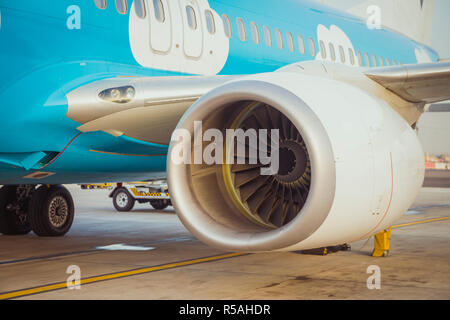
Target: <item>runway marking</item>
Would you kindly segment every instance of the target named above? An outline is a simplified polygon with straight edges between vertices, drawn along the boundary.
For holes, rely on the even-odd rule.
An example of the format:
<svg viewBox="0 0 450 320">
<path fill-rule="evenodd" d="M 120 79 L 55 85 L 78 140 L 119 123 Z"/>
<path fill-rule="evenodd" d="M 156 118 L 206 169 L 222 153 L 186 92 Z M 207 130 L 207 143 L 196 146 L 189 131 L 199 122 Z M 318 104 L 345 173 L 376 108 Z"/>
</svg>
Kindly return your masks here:
<svg viewBox="0 0 450 320">
<path fill-rule="evenodd" d="M 249 253 L 230 253 L 216 256 L 200 258 L 196 259 L 170 263 L 157 266 L 148 267 L 125 271 L 86 278 L 80 280 L 80 285 L 82 285 L 104 281 L 111 280 L 148 273 L 176 268 L 186 266 L 215 261 L 246 255 Z M 10 292 L 0 293 L 0 300 L 10 299 L 22 297 L 31 295 L 44 293 L 56 290 L 67 288 L 67 282 L 60 282 L 58 283 L 52 284 Z"/>
<path fill-rule="evenodd" d="M 444 217 L 440 218 L 436 218 L 424 220 L 408 223 L 396 225 L 392 226 L 392 228 L 398 228 L 407 226 L 411 226 L 414 225 L 427 223 L 434 222 L 449 220 L 450 218 L 450 217 Z"/>
<path fill-rule="evenodd" d="M 18 263 L 43 260 L 50 259 L 63 258 L 69 256 L 85 254 L 97 253 L 101 253 L 106 251 L 104 249 L 100 249 L 96 248 L 98 249 L 93 249 L 78 251 L 67 252 L 63 253 L 59 253 L 42 256 L 37 256 L 19 259 L 12 260 L 0 261 L 0 266 Z M 175 238 L 170 238 L 152 241 L 130 244 L 128 245 L 140 246 L 153 245 L 157 244 L 173 242 L 196 241 L 195 237 L 177 237 Z"/>
<path fill-rule="evenodd" d="M 114 273 L 91 277 L 79 280 L 81 285 L 111 280 L 148 273 L 176 268 L 186 266 L 209 262 L 217 261 L 240 256 L 248 255 L 248 253 L 232 253 L 221 255 L 201 258 L 165 264 L 157 266 L 141 268 L 137 269 Z M 44 293 L 67 288 L 67 282 L 61 282 L 59 283 L 51 284 L 37 287 L 2 293 L 0 293 L 0 300 L 12 299 L 32 295 Z M 435 218 L 407 223 L 392 226 L 392 228 L 398 228 L 420 224 L 443 221 L 450 220 L 450 216 L 446 217 Z"/>
<path fill-rule="evenodd" d="M 113 245 L 101 246 L 95 248 L 101 250 L 114 251 L 148 251 L 156 249 L 154 248 L 156 247 L 152 247 L 136 246 L 128 245 L 121 243 L 117 244 L 111 244 Z"/>
</svg>

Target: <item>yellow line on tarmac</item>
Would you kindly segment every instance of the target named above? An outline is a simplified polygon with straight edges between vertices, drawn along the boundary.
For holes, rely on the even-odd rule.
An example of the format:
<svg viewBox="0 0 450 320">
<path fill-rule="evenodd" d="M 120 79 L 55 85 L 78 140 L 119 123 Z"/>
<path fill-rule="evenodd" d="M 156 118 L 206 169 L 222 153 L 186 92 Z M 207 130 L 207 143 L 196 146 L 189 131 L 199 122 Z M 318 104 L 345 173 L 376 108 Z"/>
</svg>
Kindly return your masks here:
<svg viewBox="0 0 450 320">
<path fill-rule="evenodd" d="M 449 220 L 450 218 L 450 217 L 443 217 L 441 218 L 436 218 L 419 221 L 408 223 L 396 225 L 392 226 L 392 228 L 398 228 L 408 226 L 433 222 Z"/>
<path fill-rule="evenodd" d="M 150 267 L 115 273 L 98 276 L 82 279 L 80 281 L 80 285 L 115 279 L 147 273 L 164 270 L 185 266 L 214 261 L 245 255 L 248 253 L 231 253 L 227 254 L 202 258 L 166 264 L 158 266 Z M 16 291 L 4 293 L 0 293 L 0 300 L 16 298 L 36 294 L 67 288 L 67 283 L 64 282 L 52 284 Z M 440 218 L 436 218 L 391 226 L 393 228 L 397 228 L 433 222 L 449 220 L 450 217 L 444 217 Z"/>
<path fill-rule="evenodd" d="M 172 263 L 156 266 L 109 274 L 82 279 L 80 281 L 80 285 L 115 279 L 147 273 L 164 270 L 185 266 L 214 261 L 245 255 L 247 253 L 231 253 L 227 254 L 202 258 Z M 67 283 L 64 282 L 52 284 L 27 289 L 4 293 L 0 293 L 0 300 L 16 298 L 36 294 L 43 293 L 55 290 L 67 288 Z"/>
</svg>

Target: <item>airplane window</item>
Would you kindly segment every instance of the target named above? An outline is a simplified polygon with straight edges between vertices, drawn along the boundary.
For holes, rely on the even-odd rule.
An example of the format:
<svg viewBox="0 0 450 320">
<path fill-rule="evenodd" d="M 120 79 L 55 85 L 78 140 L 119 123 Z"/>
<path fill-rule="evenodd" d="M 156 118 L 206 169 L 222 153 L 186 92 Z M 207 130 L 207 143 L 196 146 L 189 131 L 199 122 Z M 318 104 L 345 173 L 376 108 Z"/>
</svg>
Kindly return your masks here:
<svg viewBox="0 0 450 320">
<path fill-rule="evenodd" d="M 288 47 L 291 52 L 294 52 L 295 48 L 294 40 L 292 34 L 293 33 L 287 32 L 286 35 L 287 39 Z"/>
<path fill-rule="evenodd" d="M 270 30 L 265 24 L 263 27 L 265 39 L 266 45 L 270 47 L 272 46 L 272 38 Z"/>
<path fill-rule="evenodd" d="M 232 36 L 232 27 L 230 19 L 226 14 L 223 14 L 222 17 L 223 24 L 224 28 L 225 34 L 228 38 L 231 38 Z"/>
<path fill-rule="evenodd" d="M 211 11 L 209 10 L 205 10 L 205 14 L 206 22 L 207 29 L 210 34 L 215 34 L 216 30 L 215 28 L 215 24 L 214 17 Z"/>
<path fill-rule="evenodd" d="M 238 28 L 238 34 L 241 41 L 246 41 L 246 31 L 244 21 L 240 18 L 239 18 L 236 19 Z"/>
<path fill-rule="evenodd" d="M 380 56 L 379 59 L 379 66 L 384 66 L 384 61 L 383 57 Z"/>
<path fill-rule="evenodd" d="M 372 60 L 373 66 L 377 66 L 377 60 L 375 55 L 373 53 L 372 56 Z"/>
<path fill-rule="evenodd" d="M 326 50 L 324 42 L 321 39 L 319 43 L 320 48 L 320 52 L 321 52 L 322 59 L 326 59 Z"/>
<path fill-rule="evenodd" d="M 367 68 L 368 67 L 370 67 L 370 59 L 368 54 L 367 51 L 364 55 Z"/>
<path fill-rule="evenodd" d="M 329 43 L 330 53 L 330 54 L 332 61 L 336 61 L 336 57 L 335 48 L 333 44 L 334 43 Z"/>
<path fill-rule="evenodd" d="M 163 23 L 165 20 L 165 14 L 163 5 L 161 1 L 162 0 L 153 0 L 153 4 L 155 17 L 160 23 Z"/>
<path fill-rule="evenodd" d="M 386 65 L 389 66 L 391 65 L 389 58 L 386 58 Z"/>
<path fill-rule="evenodd" d="M 128 12 L 128 8 L 126 0 L 115 0 L 116 7 L 117 11 L 121 14 L 126 14 Z"/>
<path fill-rule="evenodd" d="M 284 44 L 283 41 L 283 37 L 280 29 L 277 28 L 275 31 L 276 32 L 276 36 L 277 44 L 280 49 L 283 49 Z"/>
<path fill-rule="evenodd" d="M 135 11 L 137 16 L 141 18 L 145 18 L 146 14 L 146 10 L 144 0 L 136 0 L 135 3 Z"/>
<path fill-rule="evenodd" d="M 339 47 L 340 59 L 342 63 L 345 63 L 345 55 L 344 48 L 340 45 Z"/>
<path fill-rule="evenodd" d="M 299 49 L 300 53 L 303 54 L 305 53 L 305 45 L 303 37 L 300 35 L 298 35 L 298 39 Z"/>
<path fill-rule="evenodd" d="M 350 59 L 350 63 L 353 65 L 355 64 L 355 60 L 354 53 L 353 49 L 349 48 L 348 50 Z"/>
<path fill-rule="evenodd" d="M 252 22 L 250 23 L 251 27 L 252 38 L 254 42 L 254 43 L 258 44 L 260 43 L 260 39 L 259 30 L 255 22 Z"/>
<path fill-rule="evenodd" d="M 362 55 L 360 51 L 358 50 L 357 54 L 358 58 L 358 62 L 359 66 L 362 66 L 363 64 Z"/>
<path fill-rule="evenodd" d="M 194 8 L 191 6 L 186 6 L 187 21 L 189 26 L 192 30 L 196 30 L 197 28 L 197 21 Z M 153 0 L 156 1 L 158 0 Z"/>
<path fill-rule="evenodd" d="M 314 40 L 311 37 L 307 40 L 309 40 L 310 52 L 311 56 L 313 56 L 313 58 L 316 54 L 316 48 Z"/>
<path fill-rule="evenodd" d="M 96 6 L 100 9 L 105 9 L 107 5 L 106 0 L 95 0 L 95 2 Z"/>
</svg>

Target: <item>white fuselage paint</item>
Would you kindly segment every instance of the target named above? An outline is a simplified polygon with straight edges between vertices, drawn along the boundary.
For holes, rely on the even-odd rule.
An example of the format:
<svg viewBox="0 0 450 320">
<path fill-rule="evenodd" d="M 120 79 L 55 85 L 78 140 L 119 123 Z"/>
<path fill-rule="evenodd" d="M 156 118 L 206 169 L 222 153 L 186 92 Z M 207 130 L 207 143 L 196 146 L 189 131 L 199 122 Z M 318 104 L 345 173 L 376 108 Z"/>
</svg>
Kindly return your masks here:
<svg viewBox="0 0 450 320">
<path fill-rule="evenodd" d="M 339 63 L 344 64 L 351 67 L 351 66 L 358 67 L 359 65 L 357 59 L 355 55 L 355 50 L 353 45 L 351 41 L 344 31 L 335 25 L 331 25 L 329 29 L 320 23 L 317 27 L 317 33 L 318 45 L 316 57 L 316 60 L 326 61 Z M 343 52 L 344 61 L 341 60 L 341 55 L 340 48 L 342 48 Z M 350 49 L 353 55 L 353 65 L 349 53 Z M 325 50 L 321 49 L 322 44 L 325 48 Z"/>
<path fill-rule="evenodd" d="M 163 22 L 155 18 L 153 1 L 145 0 L 148 11 L 144 18 L 138 17 L 134 9 L 134 2 L 130 11 L 129 30 L 130 45 L 134 57 L 141 66 L 154 69 L 192 74 L 207 75 L 214 75 L 220 72 L 228 59 L 229 49 L 229 40 L 225 34 L 221 18 L 215 11 L 211 9 L 207 0 L 180 0 L 174 1 L 162 0 L 165 9 Z M 196 29 L 189 26 L 186 6 L 192 7 L 196 17 Z M 207 9 L 213 14 L 215 30 L 212 34 L 208 29 L 205 13 Z"/>
<path fill-rule="evenodd" d="M 130 46 L 135 60 L 143 67 L 160 70 L 199 75 L 215 75 L 219 73 L 227 62 L 230 50 L 230 42 L 224 31 L 224 27 L 221 16 L 210 7 L 208 0 L 161 0 L 163 7 L 163 19 L 158 20 L 155 14 L 154 1 L 144 0 L 146 4 L 147 12 L 144 18 L 138 17 L 134 8 L 134 2 L 130 11 L 129 28 Z M 338 26 L 333 24 L 328 27 L 322 24 L 317 24 L 317 36 L 315 60 L 326 61 L 358 68 L 361 64 L 379 65 L 390 64 L 390 61 L 377 57 L 376 63 L 370 53 L 367 57 L 356 51 L 353 43 L 346 33 Z M 415 49 L 416 59 L 418 63 L 432 62 L 431 58 L 424 48 L 419 47 Z M 196 28 L 190 26 L 186 7 L 193 8 L 196 22 Z M 214 28 L 213 32 L 207 27 L 206 10 L 212 14 Z"/>
<path fill-rule="evenodd" d="M 415 55 L 418 63 L 431 63 L 432 61 L 432 60 L 426 51 L 422 48 L 416 48 L 415 51 Z"/>
</svg>

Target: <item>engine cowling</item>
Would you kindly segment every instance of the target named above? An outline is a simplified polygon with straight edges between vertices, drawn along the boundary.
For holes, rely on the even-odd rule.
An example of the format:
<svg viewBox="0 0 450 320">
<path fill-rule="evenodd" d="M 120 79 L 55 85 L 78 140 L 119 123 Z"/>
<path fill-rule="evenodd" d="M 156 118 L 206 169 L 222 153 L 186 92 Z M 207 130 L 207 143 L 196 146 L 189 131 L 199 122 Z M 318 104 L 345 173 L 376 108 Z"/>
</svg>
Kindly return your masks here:
<svg viewBox="0 0 450 320">
<path fill-rule="evenodd" d="M 279 147 L 280 163 L 278 173 L 267 176 L 261 175 L 260 165 L 218 164 L 178 164 L 171 160 L 181 141 L 171 141 L 168 158 L 168 179 L 173 204 L 183 224 L 201 241 L 224 250 L 253 252 L 277 250 L 300 250 L 346 243 L 368 237 L 389 226 L 407 210 L 416 197 L 424 179 L 424 161 L 422 149 L 415 133 L 407 122 L 384 101 L 359 88 L 340 81 L 286 71 L 255 75 L 233 81 L 213 90 L 201 98 L 187 111 L 178 124 L 177 129 L 186 129 L 194 138 L 194 121 L 202 121 L 203 131 L 214 127 L 225 134 L 226 129 L 279 129 Z"/>
</svg>

